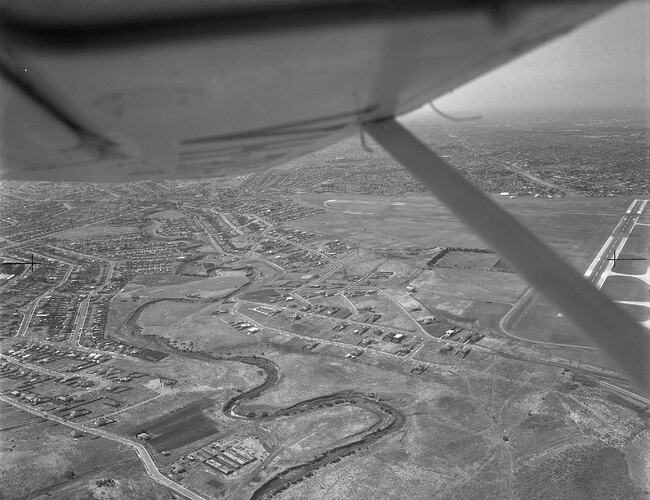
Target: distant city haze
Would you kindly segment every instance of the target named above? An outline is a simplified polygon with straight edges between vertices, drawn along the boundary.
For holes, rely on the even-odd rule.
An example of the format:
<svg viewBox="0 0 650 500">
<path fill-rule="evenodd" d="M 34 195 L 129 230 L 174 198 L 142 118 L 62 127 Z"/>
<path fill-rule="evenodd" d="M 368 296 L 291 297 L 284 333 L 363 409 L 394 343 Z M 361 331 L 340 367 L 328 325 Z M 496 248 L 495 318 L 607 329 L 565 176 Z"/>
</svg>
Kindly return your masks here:
<svg viewBox="0 0 650 500">
<path fill-rule="evenodd" d="M 515 61 L 493 71 L 437 100 L 436 104 L 443 112 L 454 113 L 484 114 L 486 119 L 503 114 L 521 114 L 526 111 L 538 115 L 587 114 L 591 116 L 600 114 L 604 117 L 635 116 L 647 120 L 649 98 L 649 29 L 650 1 L 632 1 L 619 6 L 593 21 Z"/>
</svg>

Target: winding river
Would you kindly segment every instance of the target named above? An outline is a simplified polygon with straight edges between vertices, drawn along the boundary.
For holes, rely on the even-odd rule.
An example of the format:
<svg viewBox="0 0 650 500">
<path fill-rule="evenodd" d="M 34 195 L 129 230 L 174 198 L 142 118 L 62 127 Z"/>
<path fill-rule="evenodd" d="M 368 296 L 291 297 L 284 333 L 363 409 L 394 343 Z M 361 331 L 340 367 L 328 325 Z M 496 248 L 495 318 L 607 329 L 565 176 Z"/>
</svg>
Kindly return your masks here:
<svg viewBox="0 0 650 500">
<path fill-rule="evenodd" d="M 257 488 L 251 496 L 251 500 L 258 500 L 270 497 L 312 475 L 317 469 L 336 462 L 372 444 L 388 433 L 397 431 L 404 425 L 405 417 L 396 408 L 378 399 L 356 391 L 341 391 L 305 400 L 284 408 L 280 408 L 268 413 L 249 417 L 239 411 L 244 403 L 255 399 L 277 384 L 279 377 L 279 370 L 276 364 L 267 358 L 252 356 L 232 356 L 219 359 L 244 363 L 262 369 L 265 373 L 265 380 L 259 385 L 230 399 L 221 409 L 226 416 L 256 421 L 261 421 L 305 413 L 319 408 L 343 405 L 355 405 L 371 410 L 380 417 L 378 421 L 366 430 L 361 437 L 349 443 L 330 449 L 306 462 L 286 469 L 274 476 Z"/>
<path fill-rule="evenodd" d="M 256 422 L 260 422 L 314 411 L 320 408 L 348 405 L 358 406 L 371 411 L 379 417 L 378 421 L 361 433 L 357 434 L 355 440 L 328 450 L 303 463 L 287 468 L 266 481 L 253 492 L 250 500 L 259 500 L 268 498 L 314 474 L 316 470 L 339 461 L 343 458 L 371 445 L 387 434 L 398 431 L 404 424 L 404 415 L 391 405 L 372 396 L 356 391 L 349 390 L 332 393 L 305 400 L 284 408 L 280 408 L 257 414 L 245 411 L 245 404 L 256 399 L 276 385 L 279 379 L 279 368 L 274 362 L 267 358 L 256 356 L 217 356 L 205 353 L 187 352 L 171 348 L 163 338 L 152 335 L 161 347 L 165 344 L 165 350 L 173 350 L 176 354 L 188 357 L 208 359 L 216 361 L 234 361 L 257 367 L 264 372 L 264 382 L 228 400 L 221 410 L 226 417 Z M 122 324 L 122 332 L 131 335 L 137 334 L 137 320 L 144 309 L 160 301 L 194 302 L 194 300 L 179 298 L 163 298 L 150 301 L 137 307 Z M 250 282 L 239 290 L 211 302 L 223 300 L 246 289 Z"/>
</svg>

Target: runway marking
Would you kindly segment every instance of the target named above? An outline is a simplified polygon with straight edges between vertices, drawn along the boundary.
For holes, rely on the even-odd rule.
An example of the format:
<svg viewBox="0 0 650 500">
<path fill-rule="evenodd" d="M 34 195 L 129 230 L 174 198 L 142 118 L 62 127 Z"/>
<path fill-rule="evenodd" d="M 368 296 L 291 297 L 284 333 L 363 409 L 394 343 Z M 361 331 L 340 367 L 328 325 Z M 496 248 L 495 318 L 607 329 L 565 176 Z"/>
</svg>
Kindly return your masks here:
<svg viewBox="0 0 650 500">
<path fill-rule="evenodd" d="M 603 285 L 605 281 L 610 274 L 615 264 L 615 261 L 609 260 L 606 265 L 596 285 L 596 287 L 600 289 Z M 624 246 L 627 242 L 631 229 L 627 235 L 622 238 L 621 239 L 615 250 L 615 254 L 620 255 Z M 632 224 L 632 229 L 634 226 Z"/>
<path fill-rule="evenodd" d="M 587 279 L 591 278 L 598 266 L 602 263 L 604 258 L 612 249 L 610 248 L 615 239 L 623 235 L 617 243 L 615 250 L 616 254 L 620 254 L 632 231 L 637 224 L 638 219 L 643 213 L 649 200 L 643 200 L 635 199 L 631 203 L 626 212 L 612 231 L 610 235 L 593 260 L 584 275 Z M 614 261 L 607 261 L 604 268 L 595 285 L 597 288 L 601 288 L 606 278 L 610 274 L 614 264 Z M 624 226 L 629 225 L 631 221 L 632 223 L 629 227 L 624 229 Z"/>
<path fill-rule="evenodd" d="M 609 248 L 610 245 L 614 238 L 613 234 L 616 232 L 619 227 L 623 225 L 627 221 L 626 216 L 623 216 L 613 230 L 611 234 L 599 251 L 585 273 L 585 277 L 589 278 L 593 272 L 595 268 L 599 263 Z M 631 204 L 626 213 L 626 214 L 630 213 L 635 204 L 637 200 L 634 200 Z"/>
<path fill-rule="evenodd" d="M 585 273 L 585 277 L 590 277 L 593 271 L 596 266 L 600 261 L 604 254 L 607 250 L 613 239 L 611 235 L 606 241 L 594 259 Z M 622 223 L 624 219 L 621 219 L 616 227 Z"/>
<path fill-rule="evenodd" d="M 627 276 L 639 279 L 650 284 L 650 266 L 644 275 L 628 275 L 617 272 L 613 270 L 615 263 L 614 259 L 606 259 L 606 256 L 613 251 L 615 256 L 620 255 L 632 232 L 637 225 L 641 225 L 646 226 L 650 224 L 640 223 L 637 221 L 644 213 L 648 200 L 634 200 L 629 207 L 624 215 L 614 229 L 594 259 L 585 273 L 586 279 L 590 279 L 599 290 L 609 276 Z M 612 299 L 617 303 L 637 306 L 650 307 L 650 302 L 640 301 L 629 301 Z M 646 328 L 650 329 L 650 320 L 640 321 Z M 592 279 L 597 277 L 597 282 Z M 611 248 L 613 244 L 616 248 Z"/>
</svg>

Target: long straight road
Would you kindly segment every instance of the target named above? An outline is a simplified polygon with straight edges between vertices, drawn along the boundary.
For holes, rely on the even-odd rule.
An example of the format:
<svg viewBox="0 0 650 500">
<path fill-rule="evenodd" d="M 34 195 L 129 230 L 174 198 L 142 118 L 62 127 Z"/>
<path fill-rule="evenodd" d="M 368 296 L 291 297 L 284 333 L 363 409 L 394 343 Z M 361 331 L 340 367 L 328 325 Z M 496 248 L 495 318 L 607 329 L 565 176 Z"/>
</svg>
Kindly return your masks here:
<svg viewBox="0 0 650 500">
<path fill-rule="evenodd" d="M 585 273 L 585 277 L 598 288 L 602 286 L 609 272 L 614 265 L 614 261 L 610 260 L 615 254 L 619 256 L 635 225 L 643 214 L 648 200 L 637 200 L 633 201 L 627 211 L 613 230 L 610 236 L 602 247 Z"/>
<path fill-rule="evenodd" d="M 33 316 L 41 300 L 55 290 L 65 283 L 71 274 L 75 266 L 69 264 L 69 267 L 64 276 L 53 286 L 34 299 L 29 305 L 23 317 L 23 320 L 15 336 L 24 336 L 31 322 Z"/>
</svg>

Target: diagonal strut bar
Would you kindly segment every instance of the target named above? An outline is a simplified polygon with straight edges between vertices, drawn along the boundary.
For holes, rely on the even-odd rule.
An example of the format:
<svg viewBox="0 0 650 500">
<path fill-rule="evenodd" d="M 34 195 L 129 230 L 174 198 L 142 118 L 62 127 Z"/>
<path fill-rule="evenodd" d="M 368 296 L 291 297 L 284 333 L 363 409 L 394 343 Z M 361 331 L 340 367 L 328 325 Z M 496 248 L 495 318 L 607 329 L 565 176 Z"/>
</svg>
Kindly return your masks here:
<svg viewBox="0 0 650 500">
<path fill-rule="evenodd" d="M 580 274 L 544 244 L 517 220 L 461 175 L 454 168 L 439 157 L 392 117 L 378 121 L 364 124 L 365 130 L 457 216 L 517 269 L 528 282 L 555 304 L 569 318 L 646 394 L 650 394 L 650 333 L 638 322 L 584 279 Z"/>
</svg>

